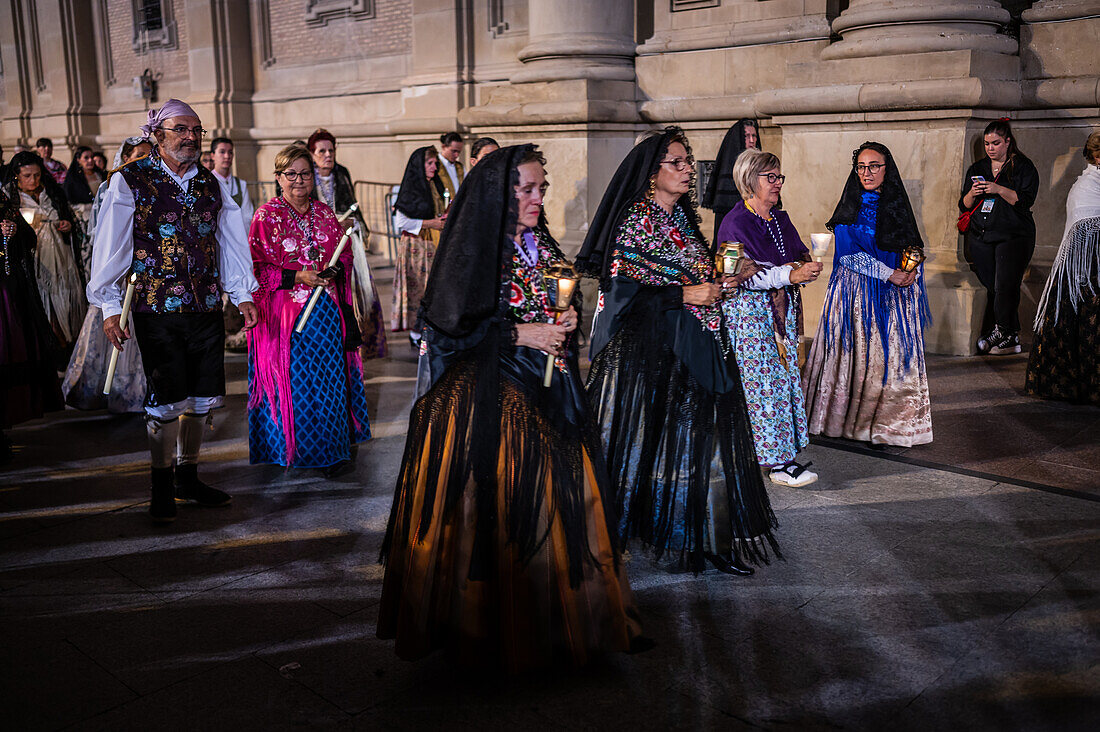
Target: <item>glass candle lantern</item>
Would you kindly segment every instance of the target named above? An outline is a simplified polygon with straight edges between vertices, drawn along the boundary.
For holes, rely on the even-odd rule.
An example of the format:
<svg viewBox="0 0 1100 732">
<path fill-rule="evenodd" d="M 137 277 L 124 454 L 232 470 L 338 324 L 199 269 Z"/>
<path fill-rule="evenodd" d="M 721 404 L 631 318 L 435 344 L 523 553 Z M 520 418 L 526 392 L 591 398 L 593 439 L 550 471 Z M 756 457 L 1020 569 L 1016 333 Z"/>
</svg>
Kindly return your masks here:
<svg viewBox="0 0 1100 732">
<path fill-rule="evenodd" d="M 906 272 L 912 272 L 926 259 L 923 248 L 911 245 L 907 247 L 903 250 L 899 265 L 899 268 Z"/>
<path fill-rule="evenodd" d="M 744 264 L 744 245 L 740 242 L 727 242 L 720 243 L 716 256 L 716 271 L 718 276 L 739 274 Z"/>
</svg>

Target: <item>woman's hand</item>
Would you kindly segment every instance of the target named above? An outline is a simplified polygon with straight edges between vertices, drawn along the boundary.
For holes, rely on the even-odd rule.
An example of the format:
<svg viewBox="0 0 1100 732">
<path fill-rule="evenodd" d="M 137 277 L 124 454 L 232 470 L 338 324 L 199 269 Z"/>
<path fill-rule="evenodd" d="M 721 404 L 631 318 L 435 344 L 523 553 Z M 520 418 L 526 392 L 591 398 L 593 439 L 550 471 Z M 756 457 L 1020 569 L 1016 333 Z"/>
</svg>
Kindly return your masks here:
<svg viewBox="0 0 1100 732">
<path fill-rule="evenodd" d="M 577 313 L 571 305 L 568 310 L 559 316 L 558 324 L 564 327 L 567 333 L 571 332 L 577 328 L 579 323 L 579 318 Z"/>
<path fill-rule="evenodd" d="M 763 270 L 763 267 L 749 258 L 745 258 L 739 273 L 735 275 L 729 274 L 723 275 L 720 281 L 723 290 L 733 289 L 741 285 Z"/>
<path fill-rule="evenodd" d="M 9 220 L 0 221 L 0 233 L 5 238 L 11 237 L 14 233 L 15 229 L 15 225 L 13 221 Z"/>
<path fill-rule="evenodd" d="M 576 327 L 575 322 L 572 328 L 567 329 L 564 324 L 533 323 L 516 324 L 517 336 L 516 345 L 534 348 L 548 354 L 558 356 L 563 353 L 563 346 L 569 332 Z"/>
<path fill-rule="evenodd" d="M 427 228 L 441 231 L 444 227 L 446 215 L 443 215 L 435 218 L 422 221 L 422 228 Z"/>
<path fill-rule="evenodd" d="M 980 184 L 985 195 L 995 195 L 1000 197 L 1011 205 L 1015 205 L 1018 201 L 1018 197 L 1015 191 L 1002 185 L 992 182 L 987 181 Z"/>
<path fill-rule="evenodd" d="M 916 270 L 909 272 L 899 269 L 895 269 L 888 279 L 889 282 L 899 287 L 907 287 L 914 283 L 917 276 Z"/>
<path fill-rule="evenodd" d="M 804 262 L 797 266 L 793 267 L 790 274 L 790 280 L 792 284 L 803 284 L 815 281 L 820 274 L 823 268 L 823 263 L 817 262 Z"/>
<path fill-rule="evenodd" d="M 320 276 L 319 273 L 313 270 L 300 270 L 295 275 L 295 284 L 302 284 L 312 288 L 320 286 L 326 286 L 331 283 L 330 279 Z"/>
<path fill-rule="evenodd" d="M 72 230 L 72 225 L 69 221 L 65 220 L 61 220 L 56 223 L 56 228 L 62 233 L 68 233 Z"/>
<path fill-rule="evenodd" d="M 706 283 L 697 285 L 687 285 L 682 287 L 683 304 L 708 306 L 714 304 L 720 296 L 722 291 L 720 286 L 713 283 Z"/>
</svg>

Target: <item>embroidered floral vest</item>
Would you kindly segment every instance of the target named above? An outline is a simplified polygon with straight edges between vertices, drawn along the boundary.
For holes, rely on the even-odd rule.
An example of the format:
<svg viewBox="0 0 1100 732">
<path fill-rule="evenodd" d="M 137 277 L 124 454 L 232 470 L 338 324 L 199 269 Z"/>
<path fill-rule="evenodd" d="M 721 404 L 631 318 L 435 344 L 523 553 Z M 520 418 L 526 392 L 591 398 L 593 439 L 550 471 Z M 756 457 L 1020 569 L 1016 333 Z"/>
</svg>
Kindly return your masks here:
<svg viewBox="0 0 1100 732">
<path fill-rule="evenodd" d="M 208 170 L 199 166 L 197 175 L 189 180 L 186 193 L 163 169 L 159 157 L 154 154 L 124 166 L 120 171 L 133 193 L 135 205 L 133 242 L 134 246 L 133 270 L 138 273 L 133 306 L 134 312 L 154 313 L 215 311 L 221 307 L 216 236 L 218 216 L 222 203 L 222 193 L 218 182 Z"/>
</svg>

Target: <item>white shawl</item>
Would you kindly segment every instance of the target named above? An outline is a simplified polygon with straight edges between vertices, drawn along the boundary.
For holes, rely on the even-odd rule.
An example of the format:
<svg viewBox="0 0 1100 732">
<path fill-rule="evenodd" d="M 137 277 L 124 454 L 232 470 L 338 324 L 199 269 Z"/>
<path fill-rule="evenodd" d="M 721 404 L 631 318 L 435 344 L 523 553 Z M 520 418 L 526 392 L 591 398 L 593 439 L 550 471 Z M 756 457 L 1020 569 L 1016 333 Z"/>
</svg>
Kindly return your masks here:
<svg viewBox="0 0 1100 732">
<path fill-rule="evenodd" d="M 1058 320 L 1062 294 L 1067 288 L 1070 292 L 1070 300 L 1075 312 L 1086 288 L 1095 295 L 1099 284 L 1092 281 L 1090 273 L 1100 273 L 1100 248 L 1096 231 L 1100 225 L 1100 167 L 1090 164 L 1073 185 L 1067 197 L 1066 212 L 1066 227 L 1047 282 L 1038 305 L 1035 323 L 1035 333 L 1040 332 L 1043 320 L 1050 298 L 1054 297 L 1054 324 Z"/>
</svg>

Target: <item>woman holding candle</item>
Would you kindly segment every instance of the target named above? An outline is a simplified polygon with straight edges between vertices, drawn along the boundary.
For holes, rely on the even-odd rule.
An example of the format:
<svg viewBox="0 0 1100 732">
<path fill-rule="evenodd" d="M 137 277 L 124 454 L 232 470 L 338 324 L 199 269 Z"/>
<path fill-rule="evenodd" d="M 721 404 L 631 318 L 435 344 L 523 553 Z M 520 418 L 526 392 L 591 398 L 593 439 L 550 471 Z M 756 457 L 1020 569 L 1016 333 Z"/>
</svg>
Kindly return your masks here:
<svg viewBox="0 0 1100 732">
<path fill-rule="evenodd" d="M 564 257 L 540 217 L 546 182 L 543 157 L 532 144 L 504 148 L 485 156 L 464 180 L 448 220 L 423 300 L 424 342 L 433 364 L 431 388 L 413 406 L 403 462 L 382 552 L 386 567 L 378 629 L 379 638 L 395 638 L 397 655 L 412 660 L 444 646 L 464 664 L 498 665 L 511 672 L 559 661 L 580 665 L 598 653 L 639 649 L 639 628 L 628 585 L 612 542 L 609 521 L 613 515 L 596 429 L 586 408 L 573 334 L 579 317 L 572 307 L 556 322 L 542 274 Z M 557 356 L 550 388 L 542 387 L 547 354 Z"/>
<path fill-rule="evenodd" d="M 256 210 L 248 237 L 259 287 L 252 297 L 260 313 L 260 323 L 249 332 L 249 438 L 251 463 L 273 463 L 288 467 L 320 468 L 331 478 L 351 462 L 352 446 L 370 438 L 370 432 L 358 348 L 361 342 L 353 314 L 346 276 L 352 254 L 345 246 L 336 264 L 328 265 L 344 233 L 330 207 L 310 197 L 314 183 L 313 160 L 305 147 L 291 145 L 283 149 L 275 158 L 275 174 L 283 192 Z M 315 287 L 324 287 L 302 333 L 293 332 Z"/>
<path fill-rule="evenodd" d="M 14 155 L 8 170 L 7 192 L 9 197 L 17 201 L 21 211 L 32 216 L 37 239 L 35 258 L 39 294 L 53 331 L 63 349 L 67 352 L 80 331 L 86 311 L 87 303 L 84 293 L 84 281 L 77 257 L 81 247 L 72 243 L 80 239 L 73 214 L 60 187 L 47 172 L 40 158 L 32 152 L 22 152 Z"/>
<path fill-rule="evenodd" d="M 815 482 L 818 476 L 794 460 L 798 452 L 809 444 L 798 359 L 803 316 L 800 285 L 816 281 L 823 264 L 812 261 L 789 217 L 777 206 L 784 179 L 777 156 L 757 150 L 745 150 L 734 164 L 731 177 L 745 200 L 738 202 L 722 221 L 718 231 L 718 242 L 742 242 L 746 257 L 763 269 L 734 289 L 722 303 L 727 328 L 741 374 L 752 425 L 757 458 L 761 466 L 769 468 L 771 481 L 797 488 Z"/>
<path fill-rule="evenodd" d="M 53 360 L 56 345 L 37 290 L 33 252 L 36 245 L 36 233 L 24 220 L 15 201 L 0 189 L 0 465 L 11 458 L 11 444 L 2 431 L 22 422 L 41 417 L 45 412 L 64 409 Z"/>
<path fill-rule="evenodd" d="M 674 571 L 704 571 L 706 561 L 728 574 L 752 574 L 746 562 L 767 561 L 769 549 L 779 552 L 772 533 L 776 523 L 757 462 L 739 370 L 726 340 L 714 259 L 699 231 L 693 197 L 693 163 L 687 138 L 678 127 L 670 127 L 638 143 L 620 165 L 604 195 L 579 256 L 578 267 L 602 281 L 591 338 L 592 367 L 587 384 L 588 397 L 602 429 L 619 522 L 617 539 L 623 547 L 629 538 L 638 537 L 660 557 L 671 553 Z M 751 271 L 721 281 L 736 287 Z"/>
<path fill-rule="evenodd" d="M 438 178 L 439 157 L 434 147 L 429 146 L 416 149 L 409 158 L 394 207 L 395 225 L 400 234 L 394 271 L 393 303 L 391 329 L 395 331 L 409 330 L 412 346 L 419 346 L 420 334 L 417 330 L 418 312 L 432 265 L 440 233 L 444 225 L 446 208 L 443 197 L 443 187 Z"/>
<path fill-rule="evenodd" d="M 1034 342 L 1030 352 L 1024 391 L 1035 396 L 1100 406 L 1100 130 L 1089 135 L 1082 151 L 1088 165 L 1070 189 L 1066 204 L 1066 224 L 1062 240 L 1036 313 Z"/>
<path fill-rule="evenodd" d="M 80 334 L 76 341 L 62 385 L 66 404 L 75 408 L 88 410 L 105 408 L 114 413 L 143 412 L 147 386 L 140 353 L 135 343 L 125 347 L 119 355 L 110 395 L 103 395 L 103 391 L 109 359 L 114 349 L 103 336 L 103 318 L 101 308 L 91 305 L 88 309 Z M 135 136 L 127 138 L 116 153 L 113 170 L 99 188 L 89 216 L 89 255 L 94 245 L 94 231 L 103 198 L 107 191 L 110 176 L 125 164 L 149 154 L 153 147 L 145 137 Z M 130 332 L 134 332 L 131 319 Z"/>
<path fill-rule="evenodd" d="M 932 442 L 931 412 L 924 358 L 923 330 L 930 320 L 920 264 L 909 270 L 903 267 L 906 248 L 924 246 L 900 174 L 888 147 L 876 142 L 866 142 L 853 152 L 853 164 L 840 200 L 827 226 L 835 235 L 834 264 L 821 319 L 802 375 L 810 433 L 904 447 Z"/>
</svg>

